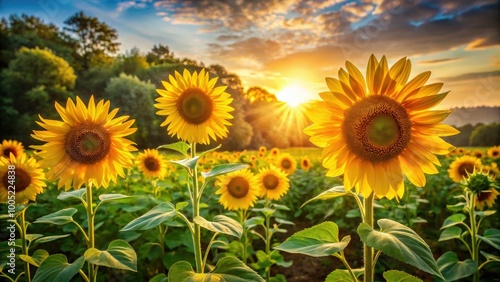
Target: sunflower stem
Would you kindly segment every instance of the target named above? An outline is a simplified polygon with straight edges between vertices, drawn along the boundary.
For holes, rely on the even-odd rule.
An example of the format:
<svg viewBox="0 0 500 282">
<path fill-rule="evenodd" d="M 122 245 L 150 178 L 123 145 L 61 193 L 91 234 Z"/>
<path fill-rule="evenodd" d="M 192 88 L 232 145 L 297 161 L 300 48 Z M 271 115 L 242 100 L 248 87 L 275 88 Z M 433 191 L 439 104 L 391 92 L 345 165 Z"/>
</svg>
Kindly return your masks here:
<svg viewBox="0 0 500 282">
<path fill-rule="evenodd" d="M 200 199 L 199 192 L 198 177 L 197 164 L 193 169 L 192 179 L 193 181 L 193 200 L 192 198 L 193 206 L 193 216 L 194 229 L 193 238 L 194 252 L 196 265 L 196 269 L 197 273 L 203 273 L 204 269 L 201 250 L 201 234 L 200 225 L 195 222 L 194 220 L 199 214 L 199 205 Z M 191 145 L 191 158 L 194 158 L 196 155 L 196 144 L 194 141 Z"/>
<path fill-rule="evenodd" d="M 22 251 L 23 255 L 29 256 L 28 251 L 29 253 L 29 249 L 28 249 L 26 237 L 27 233 L 27 224 L 25 220 L 25 213 L 27 208 L 23 208 L 20 214 L 20 223 L 21 231 L 20 229 L 21 237 L 21 241 Z M 29 263 L 25 261 L 25 271 L 26 281 L 31 282 L 30 269 Z"/>
<path fill-rule="evenodd" d="M 478 263 L 479 266 L 479 259 L 478 240 L 477 236 L 478 230 L 476 221 L 475 206 L 475 200 L 476 196 L 475 193 L 469 192 L 469 213 L 471 228 L 471 243 L 472 261 L 474 261 Z M 479 270 L 476 270 L 476 271 L 473 276 L 473 280 L 474 282 L 478 282 L 479 280 Z"/>
<path fill-rule="evenodd" d="M 373 253 L 373 248 L 367 246 L 364 242 L 364 282 L 374 282 L 374 276 Z M 364 205 L 365 215 L 364 222 L 373 228 L 374 224 L 373 203 L 374 197 L 374 193 L 372 192 L 369 197 L 364 199 Z"/>
<path fill-rule="evenodd" d="M 87 212 L 88 228 L 88 232 L 87 234 L 88 238 L 87 245 L 87 249 L 95 248 L 94 247 L 94 214 L 92 202 L 92 184 L 88 183 L 87 187 L 86 196 L 87 207 L 86 208 Z M 94 265 L 88 262 L 88 277 L 90 281 L 95 282 L 96 280 L 96 274 L 94 274 Z"/>
</svg>

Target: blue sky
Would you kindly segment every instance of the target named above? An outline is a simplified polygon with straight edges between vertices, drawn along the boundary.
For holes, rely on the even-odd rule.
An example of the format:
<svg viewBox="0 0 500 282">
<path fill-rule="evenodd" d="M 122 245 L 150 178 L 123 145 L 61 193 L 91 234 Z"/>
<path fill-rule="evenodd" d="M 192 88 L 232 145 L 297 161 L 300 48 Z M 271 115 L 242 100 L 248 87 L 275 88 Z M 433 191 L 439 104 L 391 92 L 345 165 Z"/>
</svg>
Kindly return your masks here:
<svg viewBox="0 0 500 282">
<path fill-rule="evenodd" d="M 185 57 L 203 62 L 207 65 L 216 63 L 239 75 L 245 87 L 261 86 L 275 93 L 291 84 L 303 86 L 308 91 L 305 95 L 313 99 L 318 97 L 316 93 L 327 90 L 324 77 L 337 77 L 337 71 L 349 59 L 364 72 L 370 53 L 380 57 L 385 54 L 391 64 L 403 57 L 411 58 L 413 64 L 412 77 L 426 70 L 432 70 L 431 82 L 444 82 L 443 91 L 452 91 L 441 105 L 448 107 L 491 105 L 500 105 L 500 33 L 498 26 L 500 0 L 463 1 L 449 0 L 407 0 L 403 1 L 385 0 L 368 1 L 362 0 L 328 0 L 324 1 L 304 0 L 256 0 L 252 1 L 236 0 L 164 0 L 111 1 L 93 0 L 82 1 L 60 0 L 48 0 L 32 1 L 0 1 L 0 17 L 7 17 L 11 14 L 30 14 L 62 27 L 64 20 L 80 10 L 105 22 L 118 31 L 121 54 L 135 47 L 146 53 L 154 44 L 167 44 L 177 57 Z"/>
</svg>

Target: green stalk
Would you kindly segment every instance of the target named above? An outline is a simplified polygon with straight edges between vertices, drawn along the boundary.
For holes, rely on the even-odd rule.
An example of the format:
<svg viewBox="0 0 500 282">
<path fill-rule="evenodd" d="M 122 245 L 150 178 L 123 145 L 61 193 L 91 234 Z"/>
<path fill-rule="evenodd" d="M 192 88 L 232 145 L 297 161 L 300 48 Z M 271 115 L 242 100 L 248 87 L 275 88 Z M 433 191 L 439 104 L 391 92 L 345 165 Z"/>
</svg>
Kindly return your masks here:
<svg viewBox="0 0 500 282">
<path fill-rule="evenodd" d="M 266 215 L 265 222 L 265 239 L 266 237 L 265 244 L 265 251 L 268 258 L 269 258 L 270 252 L 271 235 L 269 231 L 270 220 L 270 216 Z M 270 266 L 266 268 L 266 282 L 269 282 L 271 274 L 270 273 Z"/>
<path fill-rule="evenodd" d="M 27 225 L 25 220 L 25 216 L 26 208 L 24 208 L 21 212 L 20 223 L 21 231 L 20 229 L 21 236 L 22 254 L 28 256 L 28 250 L 26 236 L 27 230 Z M 30 271 L 30 267 L 28 262 L 25 262 L 25 273 L 28 282 L 31 282 Z"/>
<path fill-rule="evenodd" d="M 193 239 L 194 251 L 196 266 L 196 273 L 204 273 L 204 268 L 202 260 L 201 243 L 201 232 L 199 224 L 195 223 L 194 219 L 199 215 L 199 204 L 200 200 L 198 178 L 197 166 L 195 166 L 193 170 L 193 204 L 193 216 L 194 230 Z M 191 145 L 191 158 L 194 158 L 196 155 L 196 144 L 194 141 Z"/>
<path fill-rule="evenodd" d="M 374 276 L 373 253 L 373 248 L 369 247 L 364 243 L 364 282 L 374 282 Z M 374 224 L 373 203 L 374 197 L 373 191 L 368 198 L 364 199 L 365 221 L 372 229 Z"/>
<path fill-rule="evenodd" d="M 470 193 L 471 197 L 470 196 L 469 210 L 469 214 L 471 226 L 471 244 L 472 260 L 478 263 L 479 266 L 479 259 L 478 240 L 477 236 L 478 231 L 476 222 L 475 209 L 475 197 L 476 197 L 474 193 Z M 475 282 L 479 282 L 479 272 L 478 270 L 474 273 L 473 280 Z"/>
<path fill-rule="evenodd" d="M 91 183 L 89 183 L 86 188 L 87 189 L 86 194 L 86 198 L 87 204 L 86 208 L 87 212 L 88 228 L 88 232 L 87 234 L 88 238 L 87 245 L 87 249 L 94 248 L 95 244 L 94 243 L 94 214 L 92 202 L 92 187 Z M 95 282 L 96 280 L 96 273 L 94 273 L 94 265 L 88 262 L 88 276 L 90 280 L 90 281 Z"/>
<path fill-rule="evenodd" d="M 243 229 L 243 231 L 241 239 L 240 239 L 243 244 L 242 256 L 242 260 L 246 265 L 247 261 L 247 245 L 248 241 L 247 236 L 247 231 L 244 225 L 247 216 L 246 214 L 246 210 L 239 210 L 240 218 L 240 224 L 242 225 Z"/>
</svg>

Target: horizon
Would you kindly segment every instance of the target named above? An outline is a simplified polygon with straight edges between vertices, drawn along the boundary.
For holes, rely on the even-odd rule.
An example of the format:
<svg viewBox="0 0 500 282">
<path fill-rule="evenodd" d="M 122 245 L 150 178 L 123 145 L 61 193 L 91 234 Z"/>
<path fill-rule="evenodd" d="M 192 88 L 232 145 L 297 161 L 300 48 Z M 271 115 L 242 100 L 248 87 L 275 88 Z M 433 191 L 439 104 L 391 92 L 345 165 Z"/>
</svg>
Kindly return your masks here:
<svg viewBox="0 0 500 282">
<path fill-rule="evenodd" d="M 291 85 L 299 87 L 306 99 L 319 99 L 318 93 L 327 89 L 324 77 L 337 77 L 338 71 L 348 59 L 364 72 L 370 54 L 375 54 L 379 59 L 386 54 L 390 66 L 406 55 L 412 62 L 411 78 L 428 69 L 432 74 L 428 83 L 444 82 L 443 91 L 451 92 L 438 108 L 450 108 L 492 106 L 500 107 L 500 97 L 498 90 L 500 83 L 500 37 L 497 25 L 500 7 L 500 1 L 487 0 L 462 2 L 443 0 L 439 1 L 423 0 L 417 4 L 406 0 L 395 6 L 393 1 L 344 1 L 340 0 L 318 1 L 225 1 L 180 1 L 176 0 L 158 1 L 149 0 L 129 1 L 100 1 L 94 0 L 73 2 L 65 0 L 45 2 L 20 0 L 13 3 L 1 2 L 0 7 L 0 16 L 5 19 L 14 14 L 24 14 L 38 16 L 47 24 L 52 22 L 62 30 L 63 22 L 78 11 L 97 18 L 117 31 L 121 45 L 119 53 L 123 54 L 136 47 L 144 54 L 156 44 L 166 44 L 177 57 L 193 59 L 206 65 L 219 64 L 239 76 L 245 89 L 255 86 L 262 87 L 276 95 Z"/>
</svg>

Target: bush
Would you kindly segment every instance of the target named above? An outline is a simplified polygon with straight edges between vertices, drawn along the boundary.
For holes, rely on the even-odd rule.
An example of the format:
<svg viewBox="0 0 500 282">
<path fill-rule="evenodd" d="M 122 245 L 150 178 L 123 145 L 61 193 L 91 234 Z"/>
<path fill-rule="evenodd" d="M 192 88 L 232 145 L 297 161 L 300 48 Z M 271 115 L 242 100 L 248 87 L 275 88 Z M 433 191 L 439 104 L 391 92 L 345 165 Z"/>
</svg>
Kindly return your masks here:
<svg viewBox="0 0 500 282">
<path fill-rule="evenodd" d="M 474 129 L 470 137 L 470 146 L 479 146 L 483 147 L 488 146 L 493 146 L 500 145 L 500 123 L 491 123 L 493 124 L 483 125 L 478 127 Z"/>
</svg>

